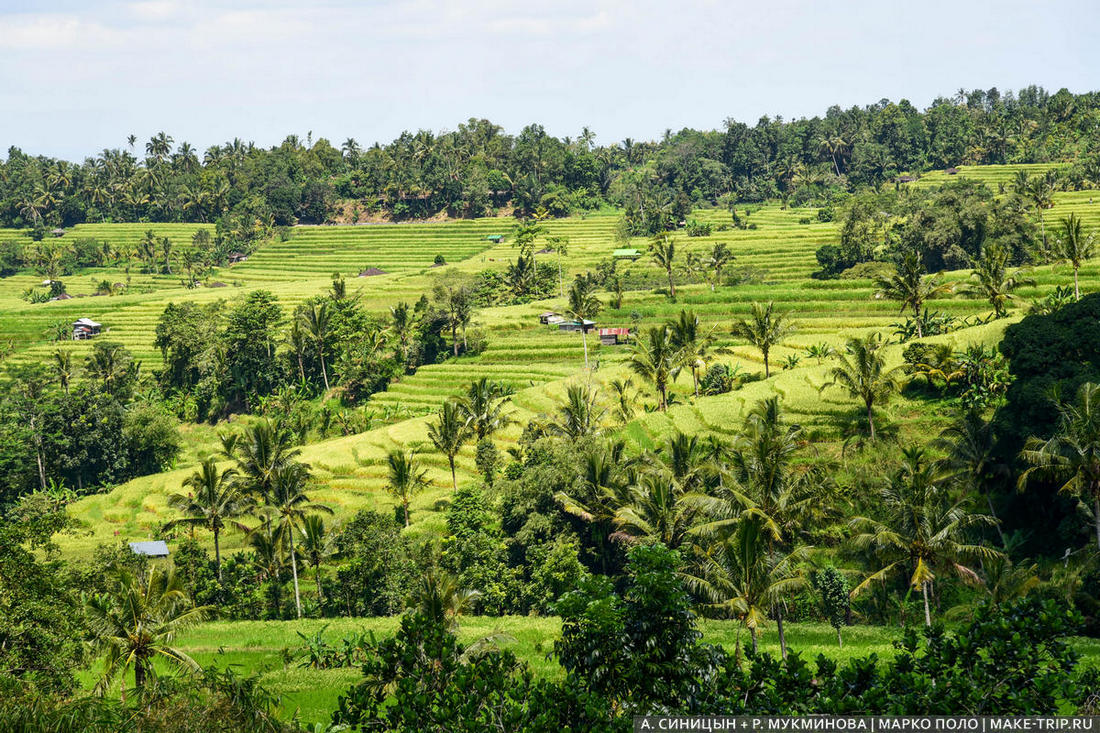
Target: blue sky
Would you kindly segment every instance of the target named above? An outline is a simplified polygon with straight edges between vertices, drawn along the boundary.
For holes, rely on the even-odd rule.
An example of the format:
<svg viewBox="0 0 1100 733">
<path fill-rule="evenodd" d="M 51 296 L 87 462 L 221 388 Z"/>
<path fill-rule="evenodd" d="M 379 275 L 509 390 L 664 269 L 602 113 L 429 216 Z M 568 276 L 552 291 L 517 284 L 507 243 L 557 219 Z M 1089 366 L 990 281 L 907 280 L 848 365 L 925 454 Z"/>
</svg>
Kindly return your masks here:
<svg viewBox="0 0 1100 733">
<path fill-rule="evenodd" d="M 1080 92 L 1100 88 L 1100 4 L 1093 0 L 1002 1 L 778 0 L 739 1 L 557 0 L 546 2 L 384 0 L 311 2 L 199 0 L 0 2 L 0 152 L 15 144 L 27 151 L 78 159 L 107 147 L 121 147 L 131 132 L 143 140 L 160 129 L 201 149 L 237 136 L 267 146 L 292 133 L 327 137 L 337 145 L 350 135 L 362 144 L 390 140 L 405 129 L 451 129 L 471 116 L 489 118 L 512 132 L 536 120 L 556 135 L 576 135 L 585 124 L 596 132 L 598 142 L 659 137 L 665 128 L 717 128 L 729 117 L 752 123 L 765 113 L 789 118 L 819 114 L 832 104 L 848 106 L 904 97 L 920 107 L 961 87 L 1010 89 L 1033 83 Z"/>
</svg>

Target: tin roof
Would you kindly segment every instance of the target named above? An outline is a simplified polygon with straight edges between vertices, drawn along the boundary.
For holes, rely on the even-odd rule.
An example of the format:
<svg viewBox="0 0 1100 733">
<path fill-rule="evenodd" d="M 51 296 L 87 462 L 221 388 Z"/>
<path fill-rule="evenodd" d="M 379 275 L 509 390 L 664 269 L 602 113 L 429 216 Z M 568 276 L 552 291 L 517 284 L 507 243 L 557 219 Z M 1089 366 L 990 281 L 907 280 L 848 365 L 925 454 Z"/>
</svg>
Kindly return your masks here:
<svg viewBox="0 0 1100 733">
<path fill-rule="evenodd" d="M 130 542 L 129 546 L 134 554 L 143 555 L 153 557 L 166 557 L 170 554 L 165 541 L 144 541 L 142 542 Z"/>
</svg>

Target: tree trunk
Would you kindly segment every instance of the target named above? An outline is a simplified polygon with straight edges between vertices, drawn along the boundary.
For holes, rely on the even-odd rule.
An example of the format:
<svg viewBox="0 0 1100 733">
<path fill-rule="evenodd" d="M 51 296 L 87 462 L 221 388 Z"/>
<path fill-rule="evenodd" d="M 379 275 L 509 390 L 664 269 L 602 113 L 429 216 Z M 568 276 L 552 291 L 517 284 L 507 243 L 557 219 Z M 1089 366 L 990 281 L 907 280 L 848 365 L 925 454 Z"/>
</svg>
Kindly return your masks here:
<svg viewBox="0 0 1100 733">
<path fill-rule="evenodd" d="M 763 357 L 765 369 L 765 378 L 770 378 L 769 349 L 761 349 Z"/>
<path fill-rule="evenodd" d="M 1075 297 L 1075 301 L 1080 301 L 1080 292 L 1078 278 L 1078 267 L 1074 265 L 1074 275 Z"/>
<path fill-rule="evenodd" d="M 219 585 L 222 583 L 222 569 L 220 555 L 220 546 L 219 539 L 220 531 L 216 526 L 213 530 L 213 534 L 215 550 L 215 558 L 217 574 Z"/>
<path fill-rule="evenodd" d="M 402 502 L 405 525 L 407 529 L 410 525 L 409 510 L 409 503 L 406 497 Z"/>
<path fill-rule="evenodd" d="M 299 348 L 297 351 L 297 358 L 299 369 L 300 379 L 301 383 L 305 381 L 304 372 L 304 367 L 302 353 Z"/>
<path fill-rule="evenodd" d="M 36 457 L 41 489 L 46 490 L 46 481 L 44 469 L 44 465 L 41 447 L 40 446 L 36 448 Z"/>
<path fill-rule="evenodd" d="M 292 543 L 290 550 L 292 565 L 292 571 L 294 587 L 297 616 L 300 620 L 302 618 L 302 614 L 300 598 L 300 593 L 298 577 L 296 566 L 296 553 Z"/>
<path fill-rule="evenodd" d="M 452 476 L 452 480 L 453 490 L 457 491 L 457 483 L 455 465 L 455 455 L 448 455 L 450 469 Z"/>
<path fill-rule="evenodd" d="M 928 582 L 922 582 L 922 589 L 926 626 L 931 627 L 931 622 L 929 602 L 928 591 Z"/>
<path fill-rule="evenodd" d="M 987 505 L 990 511 L 990 516 L 998 521 L 995 526 L 1001 542 L 1002 548 L 1006 547 L 1006 541 L 998 518 L 995 512 L 990 493 L 986 492 Z"/>
<path fill-rule="evenodd" d="M 787 657 L 787 648 L 783 623 L 783 613 L 781 605 L 777 605 L 776 608 L 777 630 L 781 649 L 781 657 L 786 660 Z"/>
<path fill-rule="evenodd" d="M 751 638 L 752 650 L 755 655 L 758 649 L 757 628 L 753 627 L 749 629 Z"/>
<path fill-rule="evenodd" d="M 458 355 L 457 327 L 458 326 L 452 325 L 451 329 L 452 333 L 452 338 L 453 354 L 456 358 Z"/>
<path fill-rule="evenodd" d="M 670 296 L 673 300 L 676 297 L 674 281 L 672 271 L 670 268 L 667 272 L 668 272 L 668 278 L 670 289 Z"/>
<path fill-rule="evenodd" d="M 318 600 L 318 606 L 322 606 L 323 596 L 320 568 L 320 563 L 318 562 L 315 566 L 315 578 Z"/>
<path fill-rule="evenodd" d="M 584 348 L 585 365 L 585 369 L 589 369 L 589 360 L 587 347 L 586 332 L 584 328 L 584 320 L 582 317 L 581 321 L 582 341 Z"/>
<path fill-rule="evenodd" d="M 841 632 L 841 627 L 837 625 L 836 630 L 838 641 L 838 647 L 843 648 L 843 642 Z"/>
<path fill-rule="evenodd" d="M 135 682 L 135 688 L 140 691 L 143 687 L 145 682 L 146 672 L 144 664 L 141 658 L 137 657 L 134 664 Z"/>
<path fill-rule="evenodd" d="M 322 368 L 323 380 L 325 387 L 326 393 L 329 389 L 329 384 L 327 376 L 327 371 L 322 347 L 319 351 L 320 362 Z"/>
<path fill-rule="evenodd" d="M 699 398 L 699 383 L 696 366 L 692 366 L 692 373 L 694 388 L 694 393 L 696 400 Z"/>
<path fill-rule="evenodd" d="M 914 304 L 914 321 L 916 325 L 918 339 L 923 338 L 923 333 L 922 326 L 920 318 L 920 310 L 918 306 Z"/>
<path fill-rule="evenodd" d="M 1100 547 L 1100 493 L 1094 496 L 1093 505 L 1094 521 L 1097 543 L 1099 549 Z"/>
<path fill-rule="evenodd" d="M 869 437 L 871 442 L 875 442 L 875 431 L 873 417 L 873 403 L 868 401 L 866 405 L 867 409 L 867 416 L 869 427 Z"/>
</svg>

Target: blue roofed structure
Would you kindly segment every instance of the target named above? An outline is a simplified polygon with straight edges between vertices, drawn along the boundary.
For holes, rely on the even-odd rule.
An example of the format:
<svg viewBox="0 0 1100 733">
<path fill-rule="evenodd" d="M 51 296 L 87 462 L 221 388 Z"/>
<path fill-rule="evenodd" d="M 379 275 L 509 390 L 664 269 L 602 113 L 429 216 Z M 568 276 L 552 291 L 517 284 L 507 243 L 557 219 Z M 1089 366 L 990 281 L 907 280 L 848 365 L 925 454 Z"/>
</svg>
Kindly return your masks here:
<svg viewBox="0 0 1100 733">
<path fill-rule="evenodd" d="M 142 542 L 130 542 L 129 546 L 134 554 L 157 558 L 169 557 L 169 551 L 165 541 L 144 541 Z"/>
</svg>

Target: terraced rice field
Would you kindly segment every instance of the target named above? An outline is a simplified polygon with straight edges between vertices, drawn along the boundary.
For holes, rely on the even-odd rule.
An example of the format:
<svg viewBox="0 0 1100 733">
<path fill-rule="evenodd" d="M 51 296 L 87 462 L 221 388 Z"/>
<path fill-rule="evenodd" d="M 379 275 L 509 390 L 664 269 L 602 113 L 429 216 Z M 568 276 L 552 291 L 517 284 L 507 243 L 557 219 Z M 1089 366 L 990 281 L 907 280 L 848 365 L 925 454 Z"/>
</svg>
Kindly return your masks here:
<svg viewBox="0 0 1100 733">
<path fill-rule="evenodd" d="M 716 242 L 725 242 L 736 256 L 735 268 L 750 268 L 758 275 L 751 283 L 712 291 L 704 284 L 679 288 L 677 303 L 651 291 L 627 292 L 621 309 L 604 310 L 599 325 L 631 326 L 637 316 L 643 328 L 675 316 L 681 308 L 692 308 L 732 353 L 719 357 L 750 372 L 763 371 L 759 353 L 728 335 L 731 320 L 748 312 L 753 301 L 773 301 L 796 320 L 799 330 L 772 354 L 773 376 L 727 395 L 693 399 L 686 373 L 673 388 L 675 403 L 666 415 L 643 410 L 651 395 L 641 397 L 637 416 L 623 431 L 637 446 L 651 446 L 676 429 L 728 433 L 739 425 L 745 410 L 763 397 L 779 393 L 790 416 L 810 429 L 821 459 L 840 456 L 841 430 L 855 409 L 839 390 L 824 389 L 829 365 L 806 357 L 806 347 L 823 341 L 839 347 L 848 336 L 871 330 L 889 331 L 900 318 L 897 303 L 876 299 L 869 280 L 816 281 L 808 277 L 817 267 L 814 250 L 836 238 L 836 224 L 817 222 L 815 209 L 783 209 L 774 204 L 754 211 L 747 219 L 756 229 L 717 231 L 705 238 L 678 237 L 682 251 L 706 251 Z M 328 288 L 334 271 L 346 276 L 351 292 L 358 291 L 367 307 L 381 313 L 398 300 L 417 300 L 444 269 L 430 266 L 438 253 L 460 272 L 504 267 L 517 254 L 509 241 L 493 245 L 485 235 L 510 231 L 509 220 L 486 219 L 447 223 L 296 228 L 289 240 L 268 243 L 246 262 L 215 272 L 212 277 L 230 287 L 187 290 L 168 281 L 150 283 L 149 291 L 36 305 L 25 304 L 17 295 L 40 275 L 22 274 L 0 282 L 0 338 L 13 339 L 18 349 L 11 360 L 42 359 L 59 345 L 43 338 L 50 324 L 86 316 L 104 323 L 110 339 L 123 342 L 151 370 L 161 358 L 152 345 L 155 323 L 167 301 L 230 299 L 257 287 L 273 291 L 286 309 Z M 514 443 L 530 418 L 555 412 L 570 381 L 590 379 L 598 385 L 629 374 L 625 366 L 627 346 L 602 347 L 589 338 L 593 372 L 584 373 L 581 336 L 538 324 L 537 313 L 565 308 L 561 299 L 481 310 L 476 325 L 487 333 L 488 347 L 484 353 L 421 368 L 370 399 L 365 409 L 381 416 L 397 414 L 410 417 L 363 433 L 304 446 L 303 456 L 316 470 L 315 498 L 332 504 L 342 518 L 361 508 L 389 509 L 394 502 L 385 492 L 384 455 L 399 444 L 421 451 L 433 485 L 413 500 L 413 533 L 439 529 L 451 486 L 445 459 L 427 448 L 426 416 L 481 375 L 504 382 L 517 389 L 512 408 L 516 423 L 498 436 L 503 449 Z M 164 494 L 175 490 L 194 465 L 181 464 L 176 471 L 138 479 L 107 493 L 82 500 L 75 511 L 88 522 L 88 534 L 66 539 L 66 552 L 79 556 L 103 541 L 146 538 L 168 515 Z M 617 214 L 607 212 L 549 222 L 547 235 L 569 238 L 569 253 L 563 260 L 564 277 L 593 268 L 620 245 L 645 249 L 646 241 L 614 242 Z M 903 436 L 933 434 L 945 418 L 922 403 L 899 398 L 885 412 Z M 1092 203 L 1096 192 L 1057 193 L 1054 208 L 1047 212 L 1048 229 L 1069 212 L 1077 213 L 1088 227 L 1100 232 L 1100 204 Z M 937 337 L 961 347 L 970 342 L 995 343 L 1010 319 Z M 1036 285 L 1021 292 L 1026 300 L 1072 280 L 1067 266 L 1037 268 Z M 953 296 L 935 301 L 928 307 L 962 316 L 988 314 L 986 303 Z M 1015 176 L 1015 166 L 964 169 L 960 174 L 994 183 Z M 458 458 L 459 482 L 475 480 L 473 445 L 465 448 Z M 1100 288 L 1100 258 L 1081 269 L 1082 285 L 1086 291 Z M 703 210 L 693 216 L 719 225 L 730 222 L 726 210 Z M 203 454 L 202 440 L 212 438 L 212 430 L 195 428 L 197 447 L 187 455 L 192 460 Z M 117 273 L 93 272 L 66 279 L 70 283 L 91 282 Z M 142 236 L 142 225 L 118 225 L 118 236 Z M 113 225 L 88 225 L 102 237 L 115 237 Z M 381 268 L 385 275 L 355 278 L 366 267 Z M 640 270 L 653 267 L 645 257 L 625 267 Z M 780 365 L 791 354 L 802 358 L 792 369 Z M 82 353 L 90 343 L 61 343 Z M 934 173 L 920 179 L 923 186 L 946 174 Z M 194 227 L 173 229 L 181 241 Z M 966 280 L 967 272 L 947 273 L 949 279 Z M 900 362 L 900 347 L 894 346 L 890 358 Z M 545 261 L 557 262 L 556 254 L 542 254 Z"/>
</svg>

